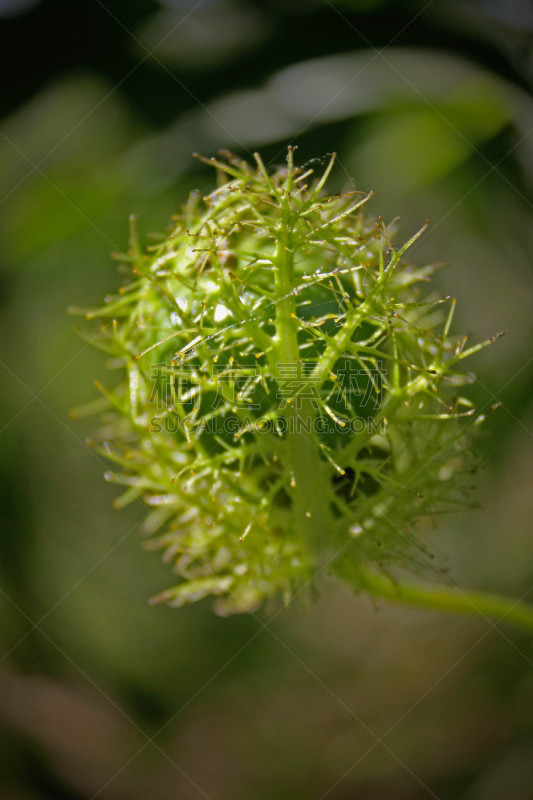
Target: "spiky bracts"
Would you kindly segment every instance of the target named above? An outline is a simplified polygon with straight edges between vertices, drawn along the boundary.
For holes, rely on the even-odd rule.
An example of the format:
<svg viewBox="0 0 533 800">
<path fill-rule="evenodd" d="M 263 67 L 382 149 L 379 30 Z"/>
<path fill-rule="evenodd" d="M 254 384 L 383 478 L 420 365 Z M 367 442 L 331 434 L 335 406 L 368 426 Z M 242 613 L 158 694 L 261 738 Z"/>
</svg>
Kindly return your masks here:
<svg viewBox="0 0 533 800">
<path fill-rule="evenodd" d="M 133 234 L 131 250 L 121 258 L 132 278 L 102 309 L 86 312 L 87 318 L 100 320 L 100 328 L 90 336 L 125 377 L 112 390 L 101 387 L 102 426 L 94 446 L 119 467 L 106 477 L 126 488 L 117 506 L 141 498 L 151 510 L 144 524 L 148 548 L 161 548 L 183 581 L 155 598 L 177 606 L 214 594 L 220 614 L 256 609 L 266 599 L 279 594 L 285 602 L 314 584 L 319 575 L 334 572 L 358 588 L 365 588 L 368 565 L 386 573 L 392 565 L 416 565 L 426 558 L 414 526 L 418 519 L 465 503 L 465 479 L 472 466 L 463 418 L 475 412 L 457 390 L 469 380 L 461 361 L 482 345 L 465 349 L 465 339 L 449 335 L 454 302 L 424 293 L 433 268 L 408 265 L 403 256 L 422 231 L 398 249 L 392 244 L 393 228 L 363 210 L 370 196 L 356 192 L 328 197 L 322 194 L 333 160 L 320 180 L 294 166 L 290 149 L 286 166 L 269 175 L 258 155 L 255 168 L 229 155 L 225 161 L 209 160 L 228 180 L 206 198 L 193 192 L 167 239 L 143 254 Z"/>
</svg>

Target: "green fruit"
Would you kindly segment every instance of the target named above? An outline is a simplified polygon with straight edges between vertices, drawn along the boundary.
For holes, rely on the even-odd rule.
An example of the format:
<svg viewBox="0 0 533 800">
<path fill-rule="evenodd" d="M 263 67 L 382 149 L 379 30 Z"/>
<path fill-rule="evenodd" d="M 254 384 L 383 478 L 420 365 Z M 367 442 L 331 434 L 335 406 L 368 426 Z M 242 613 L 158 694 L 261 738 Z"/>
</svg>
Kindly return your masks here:
<svg viewBox="0 0 533 800">
<path fill-rule="evenodd" d="M 365 205 L 370 196 L 356 192 L 328 197 L 321 195 L 334 158 L 320 180 L 294 166 L 290 148 L 286 165 L 269 175 L 258 155 L 256 168 L 229 156 L 226 162 L 210 160 L 229 180 L 205 198 L 193 192 L 165 241 L 142 254 L 134 235 L 130 252 L 123 258 L 132 278 L 101 310 L 86 313 L 103 322 L 94 339 L 125 377 L 114 389 L 101 389 L 106 407 L 96 447 L 120 468 L 106 477 L 126 487 L 118 506 L 140 498 L 151 508 L 144 525 L 148 547 L 160 548 L 182 581 L 154 599 L 178 606 L 214 594 L 218 614 L 256 610 L 266 599 L 278 596 L 286 603 L 315 585 L 320 576 L 334 573 L 358 589 L 372 590 L 372 574 L 379 594 L 392 594 L 389 571 L 397 565 L 416 569 L 427 564 L 428 555 L 416 523 L 423 517 L 469 504 L 464 481 L 476 465 L 467 443 L 477 414 L 458 390 L 472 379 L 462 366 L 463 359 L 486 344 L 465 348 L 465 338 L 449 334 L 455 301 L 430 293 L 431 266 L 415 267 L 405 261 L 405 253 L 422 231 L 398 248 L 393 243 L 394 226 L 366 215 Z"/>
</svg>

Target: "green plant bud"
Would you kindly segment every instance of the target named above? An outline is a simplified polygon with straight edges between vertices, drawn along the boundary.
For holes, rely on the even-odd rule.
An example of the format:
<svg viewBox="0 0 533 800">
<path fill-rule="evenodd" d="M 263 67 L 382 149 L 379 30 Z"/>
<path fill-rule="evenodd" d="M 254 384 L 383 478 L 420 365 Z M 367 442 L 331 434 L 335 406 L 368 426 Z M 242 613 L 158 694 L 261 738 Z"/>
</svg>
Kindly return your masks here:
<svg viewBox="0 0 533 800">
<path fill-rule="evenodd" d="M 286 165 L 269 175 L 258 155 L 254 167 L 227 154 L 226 161 L 209 160 L 227 180 L 205 198 L 193 192 L 166 239 L 143 253 L 133 232 L 130 251 L 121 258 L 130 274 L 129 282 L 99 310 L 84 312 L 100 326 L 90 334 L 123 378 L 110 389 L 100 386 L 102 423 L 94 446 L 117 466 L 106 478 L 125 487 L 118 507 L 140 498 L 150 509 L 144 524 L 147 548 L 159 548 L 181 580 L 154 599 L 177 607 L 212 594 L 218 614 L 253 611 L 270 598 L 304 596 L 324 575 L 336 575 L 357 589 L 395 594 L 389 577 L 395 566 L 417 569 L 428 564 L 419 519 L 470 504 L 467 489 L 476 460 L 468 445 L 477 414 L 461 391 L 471 379 L 462 361 L 485 344 L 467 347 L 465 338 L 450 333 L 455 301 L 437 296 L 428 284 L 434 267 L 410 265 L 405 254 L 424 228 L 403 244 L 395 245 L 395 226 L 367 215 L 368 193 L 323 194 L 334 157 L 321 178 L 295 166 L 290 148 Z"/>
</svg>

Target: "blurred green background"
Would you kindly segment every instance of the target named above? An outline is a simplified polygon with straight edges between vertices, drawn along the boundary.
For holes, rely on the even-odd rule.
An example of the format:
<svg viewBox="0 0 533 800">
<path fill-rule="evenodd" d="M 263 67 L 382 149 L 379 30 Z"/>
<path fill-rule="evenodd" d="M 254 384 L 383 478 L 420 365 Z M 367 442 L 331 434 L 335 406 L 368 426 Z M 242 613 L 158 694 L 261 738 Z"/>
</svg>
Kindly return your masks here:
<svg viewBox="0 0 533 800">
<path fill-rule="evenodd" d="M 119 513 L 111 507 L 116 490 L 101 479 L 106 465 L 84 444 L 92 424 L 71 422 L 68 409 L 93 397 L 92 379 L 105 374 L 101 356 L 77 337 L 65 309 L 72 304 L 91 306 L 120 284 L 110 253 L 127 247 L 129 213 L 136 212 L 145 244 L 153 232 L 163 231 L 192 188 L 206 189 L 214 177 L 190 156 L 229 148 L 245 157 L 258 148 L 270 165 L 282 162 L 287 143 L 297 144 L 299 160 L 320 168 L 327 153 L 339 152 L 333 184 L 375 191 L 371 210 L 389 220 L 399 215 L 405 240 L 429 217 L 433 223 L 412 257 L 448 265 L 436 275 L 439 291 L 459 297 L 456 327 L 478 340 L 506 328 L 507 336 L 477 356 L 473 397 L 480 408 L 503 403 L 488 419 L 478 446 L 487 466 L 477 479 L 480 510 L 442 518 L 426 531 L 438 564 L 457 583 L 533 598 L 531 349 L 533 262 L 533 7 L 521 0 L 395 0 L 45 0 L 0 0 L 0 50 L 4 62 L 0 112 L 1 382 L 0 441 L 2 557 L 1 573 L 0 760 L 2 800 L 194 800 L 352 800 L 502 800 L 533 799 L 533 640 L 506 624 L 390 608 L 326 583 L 316 607 L 225 619 L 214 617 L 208 602 L 178 611 L 148 605 L 147 599 L 173 581 L 157 554 L 143 552 L 138 528 L 144 512 L 140 504 Z"/>
</svg>

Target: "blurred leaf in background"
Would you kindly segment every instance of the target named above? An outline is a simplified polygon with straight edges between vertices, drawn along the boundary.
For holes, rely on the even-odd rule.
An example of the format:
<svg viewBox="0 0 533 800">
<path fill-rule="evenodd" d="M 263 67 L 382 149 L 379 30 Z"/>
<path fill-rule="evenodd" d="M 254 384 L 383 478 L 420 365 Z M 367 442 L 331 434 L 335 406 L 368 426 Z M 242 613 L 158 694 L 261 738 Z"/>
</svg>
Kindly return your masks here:
<svg viewBox="0 0 533 800">
<path fill-rule="evenodd" d="M 210 71 L 223 65 L 252 50 L 269 37 L 269 14 L 248 3 L 236 0 L 209 0 L 199 5 L 179 0 L 170 0 L 162 4 L 164 8 L 153 16 L 139 31 L 139 53 L 143 56 L 147 47 L 152 57 L 170 67 L 194 71 Z"/>
</svg>

